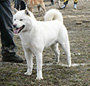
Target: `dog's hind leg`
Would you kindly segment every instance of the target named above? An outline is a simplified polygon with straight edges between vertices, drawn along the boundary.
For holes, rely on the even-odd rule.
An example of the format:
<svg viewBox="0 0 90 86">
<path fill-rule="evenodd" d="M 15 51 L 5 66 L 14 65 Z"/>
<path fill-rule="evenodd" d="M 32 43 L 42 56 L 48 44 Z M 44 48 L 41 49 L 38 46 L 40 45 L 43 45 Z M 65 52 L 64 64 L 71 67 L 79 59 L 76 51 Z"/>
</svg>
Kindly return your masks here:
<svg viewBox="0 0 90 86">
<path fill-rule="evenodd" d="M 37 6 L 39 14 L 39 15 L 46 12 L 45 6 L 41 4 L 42 5 L 39 5 Z M 45 11 L 43 12 L 42 10 L 43 10 Z M 41 9 L 39 8 L 43 8 Z"/>
<path fill-rule="evenodd" d="M 66 41 L 64 38 L 64 42 L 62 39 L 61 43 L 60 43 L 64 50 L 67 57 L 67 62 L 70 68 L 71 64 L 71 58 L 70 47 L 69 40 L 66 36 Z"/>
<path fill-rule="evenodd" d="M 45 5 L 43 2 L 41 5 L 41 7 L 44 11 L 45 12 L 46 12 Z"/>
<path fill-rule="evenodd" d="M 38 10 L 38 11 L 40 15 L 40 7 L 42 6 L 39 5 L 37 6 Z"/>
<path fill-rule="evenodd" d="M 26 75 L 31 75 L 32 74 L 33 64 L 33 56 L 32 52 L 28 49 L 24 49 L 25 56 L 27 63 L 27 72 L 23 73 Z"/>
<path fill-rule="evenodd" d="M 60 51 L 58 48 L 58 43 L 57 43 L 53 45 L 52 44 L 51 49 L 54 51 L 56 58 L 55 64 L 56 62 L 58 64 L 59 63 Z"/>
</svg>

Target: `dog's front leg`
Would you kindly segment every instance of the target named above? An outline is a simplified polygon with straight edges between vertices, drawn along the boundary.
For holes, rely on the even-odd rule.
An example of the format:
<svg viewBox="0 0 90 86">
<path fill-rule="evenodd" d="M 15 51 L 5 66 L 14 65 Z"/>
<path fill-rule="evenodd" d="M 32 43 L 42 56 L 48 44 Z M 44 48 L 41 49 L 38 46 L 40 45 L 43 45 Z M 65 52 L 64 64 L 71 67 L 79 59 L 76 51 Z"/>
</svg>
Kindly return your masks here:
<svg viewBox="0 0 90 86">
<path fill-rule="evenodd" d="M 36 56 L 37 66 L 37 78 L 35 79 L 39 80 L 43 79 L 42 74 L 42 53 L 38 53 Z"/>
<path fill-rule="evenodd" d="M 26 49 L 23 51 L 25 52 L 25 56 L 27 63 L 27 72 L 23 73 L 26 75 L 31 75 L 32 74 L 33 64 L 33 55 L 31 51 Z"/>
</svg>

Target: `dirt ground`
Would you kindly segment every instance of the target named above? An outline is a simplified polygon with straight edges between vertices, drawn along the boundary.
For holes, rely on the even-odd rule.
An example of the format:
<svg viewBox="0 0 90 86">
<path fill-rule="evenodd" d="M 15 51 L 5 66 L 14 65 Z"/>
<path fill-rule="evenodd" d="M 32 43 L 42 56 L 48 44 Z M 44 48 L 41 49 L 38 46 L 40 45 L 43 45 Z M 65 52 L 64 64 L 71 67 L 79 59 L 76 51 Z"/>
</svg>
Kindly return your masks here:
<svg viewBox="0 0 90 86">
<path fill-rule="evenodd" d="M 34 65 L 33 74 L 30 76 L 25 76 L 24 73 L 25 72 L 27 68 L 26 66 L 26 62 L 22 63 L 16 63 L 0 62 L 0 86 L 90 86 L 90 0 L 79 0 L 78 2 L 78 6 L 76 10 L 73 7 L 73 0 L 70 0 L 66 8 L 62 10 L 58 8 L 58 6 L 59 5 L 55 4 L 51 6 L 48 5 L 52 3 L 49 1 L 45 1 L 46 9 L 47 10 L 52 9 L 50 8 L 55 8 L 59 10 L 60 10 L 63 15 L 64 21 L 64 23 L 68 31 L 69 35 L 70 43 L 72 58 L 72 64 L 84 64 L 86 65 L 81 65 L 73 67 L 73 66 L 69 68 L 70 67 L 67 67 L 59 65 L 50 65 L 51 62 L 52 64 L 55 59 L 54 54 L 51 50 L 50 48 L 44 50 L 43 55 L 43 64 L 44 62 L 43 69 L 43 75 L 44 79 L 39 81 L 34 79 L 36 78 L 36 62 L 34 57 Z M 17 46 L 18 50 L 17 54 L 24 58 L 25 59 L 20 39 L 18 35 L 15 35 L 14 38 L 15 42 Z M 61 52 L 60 63 L 61 64 L 67 64 L 66 57 L 63 50 L 62 49 L 60 45 Z M 35 6 L 33 12 L 37 20 L 41 20 L 42 22 L 44 14 L 41 14 L 39 15 L 36 7 Z M 62 1 L 61 4 L 62 6 Z"/>
</svg>

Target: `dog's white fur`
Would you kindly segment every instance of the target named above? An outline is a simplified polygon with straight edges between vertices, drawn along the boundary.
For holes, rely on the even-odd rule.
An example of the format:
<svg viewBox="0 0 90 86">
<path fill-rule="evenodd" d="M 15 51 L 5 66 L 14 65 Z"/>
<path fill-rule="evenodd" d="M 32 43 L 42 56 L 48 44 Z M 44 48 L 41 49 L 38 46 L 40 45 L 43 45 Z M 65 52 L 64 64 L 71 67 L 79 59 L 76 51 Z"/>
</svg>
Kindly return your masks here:
<svg viewBox="0 0 90 86">
<path fill-rule="evenodd" d="M 52 9 L 47 12 L 46 13 L 44 19 L 45 17 L 45 21 L 37 21 L 31 12 L 26 10 L 18 11 L 14 16 L 14 26 L 15 24 L 17 29 L 18 28 L 22 26 L 22 25 L 26 25 L 25 26 L 21 32 L 19 33 L 20 39 L 21 37 L 22 44 L 24 51 L 27 63 L 27 73 L 26 71 L 25 75 L 30 75 L 32 74 L 33 64 L 33 53 L 36 57 L 37 67 L 37 78 L 35 79 L 43 79 L 42 74 L 42 55 L 44 48 L 50 46 L 54 52 L 56 56 L 56 63 L 59 63 L 59 54 L 58 43 L 61 44 L 64 50 L 67 57 L 67 61 L 70 68 L 71 64 L 71 57 L 69 41 L 67 30 L 63 23 L 63 19 L 62 15 L 59 11 L 55 9 Z"/>
</svg>

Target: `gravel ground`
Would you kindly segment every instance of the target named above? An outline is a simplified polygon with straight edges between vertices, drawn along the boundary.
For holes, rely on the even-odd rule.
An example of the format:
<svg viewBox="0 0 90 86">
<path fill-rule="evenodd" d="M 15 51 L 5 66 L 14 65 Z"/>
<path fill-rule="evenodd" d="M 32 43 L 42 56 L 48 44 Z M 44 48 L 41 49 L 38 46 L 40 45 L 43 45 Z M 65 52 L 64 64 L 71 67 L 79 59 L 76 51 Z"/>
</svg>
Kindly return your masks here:
<svg viewBox="0 0 90 86">
<path fill-rule="evenodd" d="M 48 6 L 51 4 L 50 1 L 45 0 L 46 10 L 48 10 L 52 8 L 55 8 L 61 11 L 63 15 L 64 21 L 64 23 L 68 31 L 69 35 L 71 49 L 72 59 L 72 64 L 80 64 L 77 66 L 73 67 L 73 66 L 69 68 L 69 67 L 58 65 L 52 65 L 53 61 L 55 60 L 54 55 L 50 48 L 44 50 L 43 55 L 44 64 L 43 67 L 43 75 L 44 79 L 39 81 L 34 79 L 36 78 L 36 65 L 35 59 L 34 57 L 34 61 L 35 66 L 34 64 L 33 74 L 30 76 L 25 76 L 24 73 L 25 72 L 27 68 L 26 66 L 26 62 L 22 63 L 16 63 L 0 62 L 0 86 L 90 86 L 90 0 L 79 0 L 78 3 L 78 8 L 75 10 L 73 7 L 73 0 L 70 0 L 66 8 L 62 10 L 60 10 L 57 4 L 55 4 L 51 6 Z M 15 35 L 14 38 L 15 42 L 17 46 L 18 50 L 17 54 L 24 58 L 25 59 L 20 39 L 18 35 Z M 43 21 L 43 18 L 44 14 L 39 14 L 37 9 L 35 6 L 33 12 L 37 20 L 42 21 Z M 66 64 L 66 57 L 63 50 L 62 49 L 60 45 L 61 52 L 60 63 L 61 64 Z M 61 1 L 61 5 L 62 7 L 62 3 Z M 1 53 L 0 55 L 1 57 Z"/>
</svg>

